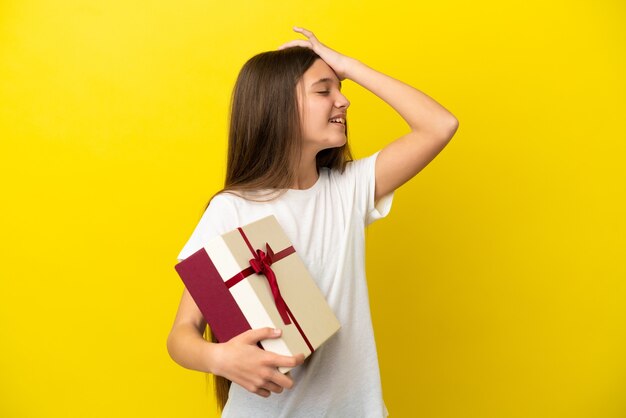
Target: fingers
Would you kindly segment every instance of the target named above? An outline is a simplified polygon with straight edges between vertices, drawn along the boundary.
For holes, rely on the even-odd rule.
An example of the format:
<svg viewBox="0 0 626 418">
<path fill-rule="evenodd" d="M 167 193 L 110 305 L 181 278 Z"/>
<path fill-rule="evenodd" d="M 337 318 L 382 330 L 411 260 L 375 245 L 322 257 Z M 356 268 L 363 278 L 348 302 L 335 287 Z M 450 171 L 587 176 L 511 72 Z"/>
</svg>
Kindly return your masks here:
<svg viewBox="0 0 626 418">
<path fill-rule="evenodd" d="M 281 387 L 281 388 L 290 389 L 293 387 L 294 383 L 292 378 L 280 372 L 276 369 L 272 372 L 271 382 Z"/>
<path fill-rule="evenodd" d="M 311 39 L 316 39 L 315 35 L 310 31 L 306 29 L 299 27 L 294 26 L 293 29 L 294 31 L 302 34 Z"/>
<path fill-rule="evenodd" d="M 263 362 L 264 370 L 260 375 L 262 380 L 258 383 L 260 388 L 264 388 L 276 393 L 282 392 L 283 388 L 287 389 L 291 389 L 294 384 L 293 380 L 290 375 L 281 373 L 278 369 L 280 367 L 296 367 L 304 362 L 304 354 L 301 353 L 295 356 L 284 356 L 269 352 L 266 352 L 266 357 Z"/>
<path fill-rule="evenodd" d="M 265 339 L 278 338 L 281 336 L 282 332 L 281 330 L 268 327 L 262 328 L 249 330 L 234 338 L 241 338 L 242 341 L 247 344 L 255 344 L 260 341 Z"/>
<path fill-rule="evenodd" d="M 291 389 L 294 385 L 292 378 L 281 373 L 277 369 L 273 369 L 268 367 L 256 376 L 248 387 L 244 386 L 248 390 L 260 396 L 265 397 L 270 396 L 271 392 L 276 393 L 282 393 L 284 389 Z"/>
<path fill-rule="evenodd" d="M 286 43 L 282 45 L 278 48 L 279 50 L 291 47 L 299 46 L 308 48 L 313 49 L 315 45 L 321 44 L 314 34 L 310 31 L 306 29 L 294 26 L 293 30 L 306 36 L 309 40 L 294 40 Z"/>
<path fill-rule="evenodd" d="M 245 332 L 227 342 L 230 354 L 223 363 L 227 365 L 224 369 L 224 376 L 236 382 L 251 392 L 263 397 L 268 397 L 273 393 L 281 393 L 285 389 L 291 389 L 294 384 L 291 376 L 281 373 L 277 368 L 282 367 L 293 368 L 303 363 L 305 356 L 301 353 L 295 356 L 286 356 L 262 350 L 256 347 L 257 342 L 268 339 L 279 338 L 282 334 L 282 330 L 269 327 L 252 329 Z"/>
<path fill-rule="evenodd" d="M 255 391 L 256 394 L 263 397 L 268 397 L 270 396 L 272 392 L 278 394 L 283 392 L 283 386 L 278 385 L 272 382 L 269 382 L 264 385 L 264 387 L 260 388 Z M 288 389 L 292 387 L 292 385 L 288 387 L 284 386 Z"/>
<path fill-rule="evenodd" d="M 270 396 L 271 392 L 266 389 L 258 389 L 258 390 L 254 392 L 258 395 L 266 398 Z"/>
<path fill-rule="evenodd" d="M 268 353 L 268 357 L 264 364 L 272 371 L 264 376 L 266 382 L 272 382 L 283 388 L 290 389 L 293 387 L 293 381 L 289 373 L 284 374 L 277 370 L 280 367 L 288 367 L 293 368 L 304 363 L 304 354 L 301 353 L 295 356 L 285 356 L 272 353 Z"/>
<path fill-rule="evenodd" d="M 294 356 L 286 356 L 282 355 L 274 354 L 272 356 L 268 361 L 268 365 L 275 367 L 290 367 L 292 368 L 302 364 L 304 361 L 304 354 L 300 353 Z"/>
<path fill-rule="evenodd" d="M 268 382 L 260 389 L 264 389 L 271 392 L 276 393 L 282 393 L 283 391 L 283 386 L 281 386 L 273 382 Z"/>
<path fill-rule="evenodd" d="M 312 45 L 309 41 L 303 40 L 293 40 L 282 45 L 278 48 L 279 50 L 292 47 L 299 46 L 308 48 L 312 49 Z"/>
</svg>

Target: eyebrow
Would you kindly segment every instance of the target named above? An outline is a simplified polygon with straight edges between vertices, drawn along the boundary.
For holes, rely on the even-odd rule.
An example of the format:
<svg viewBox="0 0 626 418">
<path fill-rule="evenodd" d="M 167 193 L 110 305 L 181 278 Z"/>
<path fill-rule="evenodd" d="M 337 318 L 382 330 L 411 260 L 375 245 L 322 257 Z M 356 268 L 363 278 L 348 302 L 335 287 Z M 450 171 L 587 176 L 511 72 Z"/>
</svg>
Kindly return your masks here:
<svg viewBox="0 0 626 418">
<path fill-rule="evenodd" d="M 322 83 L 331 82 L 331 83 L 335 81 L 334 79 L 330 78 L 323 78 L 311 84 L 311 87 L 317 84 Z M 341 89 L 342 85 L 341 81 L 338 81 L 339 89 Z"/>
</svg>

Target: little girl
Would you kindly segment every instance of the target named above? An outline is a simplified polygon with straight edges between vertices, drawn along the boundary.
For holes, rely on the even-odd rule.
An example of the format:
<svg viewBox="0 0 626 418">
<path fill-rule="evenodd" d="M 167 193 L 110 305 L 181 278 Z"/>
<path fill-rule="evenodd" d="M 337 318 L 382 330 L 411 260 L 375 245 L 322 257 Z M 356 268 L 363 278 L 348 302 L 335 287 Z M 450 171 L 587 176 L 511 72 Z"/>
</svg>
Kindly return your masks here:
<svg viewBox="0 0 626 418">
<path fill-rule="evenodd" d="M 257 346 L 258 341 L 280 337 L 280 329 L 252 329 L 222 344 L 203 339 L 206 323 L 188 291 L 184 290 L 167 345 L 171 356 L 180 366 L 216 375 L 223 417 L 338 417 L 386 417 L 388 413 L 382 397 L 379 367 L 370 313 L 365 273 L 364 246 L 364 227 L 388 214 L 395 190 L 422 170 L 448 143 L 458 129 L 458 122 L 452 114 L 424 93 L 325 46 L 308 30 L 295 27 L 308 40 L 295 40 L 282 45 L 278 50 L 259 54 L 249 60 L 241 70 L 233 91 L 225 188 L 212 198 L 191 237 L 178 256 L 179 261 L 185 259 L 214 237 L 269 215 L 275 215 L 342 325 L 341 329 L 305 361 L 302 354 L 293 357 L 267 352 Z M 411 131 L 367 158 L 352 160 L 347 142 L 348 100 L 340 91 L 345 78 L 354 81 L 384 100 L 408 123 Z M 279 366 L 294 367 L 287 375 L 277 371 Z"/>
</svg>

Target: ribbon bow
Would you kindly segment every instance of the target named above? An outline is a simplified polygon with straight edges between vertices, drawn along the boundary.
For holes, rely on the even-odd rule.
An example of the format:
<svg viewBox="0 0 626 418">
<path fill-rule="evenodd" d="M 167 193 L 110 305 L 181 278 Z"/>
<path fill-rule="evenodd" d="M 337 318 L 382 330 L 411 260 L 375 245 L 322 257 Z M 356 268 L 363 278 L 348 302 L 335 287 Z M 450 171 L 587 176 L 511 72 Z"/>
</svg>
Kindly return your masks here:
<svg viewBox="0 0 626 418">
<path fill-rule="evenodd" d="M 255 251 L 242 228 L 240 226 L 238 229 L 243 239 L 254 258 L 249 261 L 250 267 L 246 268 L 229 279 L 224 282 L 229 289 L 253 273 L 264 274 L 270 285 L 277 309 L 285 325 L 293 323 L 305 342 L 312 354 L 315 350 L 296 319 L 291 312 L 280 293 L 275 275 L 271 268 L 273 263 L 287 257 L 295 252 L 294 246 L 289 246 L 275 254 L 267 242 L 266 244 L 267 254 L 259 249 Z"/>
<path fill-rule="evenodd" d="M 277 309 L 285 325 L 291 324 L 286 303 L 282 297 L 279 289 L 275 274 L 271 268 L 275 255 L 268 243 L 266 243 L 267 254 L 258 248 L 254 253 L 255 258 L 249 260 L 250 264 L 256 274 L 264 274 L 267 279 L 271 289 Z"/>
</svg>

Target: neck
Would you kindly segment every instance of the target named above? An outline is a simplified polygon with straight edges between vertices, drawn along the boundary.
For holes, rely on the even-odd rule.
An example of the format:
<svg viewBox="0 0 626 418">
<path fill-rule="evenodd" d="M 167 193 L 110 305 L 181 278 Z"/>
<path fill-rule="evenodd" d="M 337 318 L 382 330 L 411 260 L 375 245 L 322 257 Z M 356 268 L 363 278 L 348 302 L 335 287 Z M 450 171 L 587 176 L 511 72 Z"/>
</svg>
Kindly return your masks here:
<svg viewBox="0 0 626 418">
<path fill-rule="evenodd" d="M 301 190 L 310 188 L 317 182 L 319 174 L 318 173 L 316 163 L 316 154 L 303 152 L 297 172 L 297 176 L 294 183 L 291 188 L 294 189 L 299 189 Z"/>
</svg>

